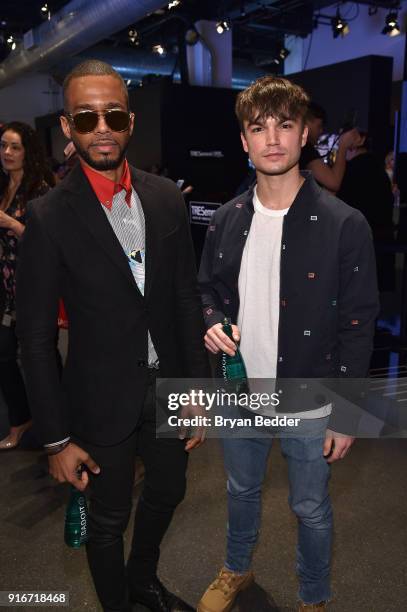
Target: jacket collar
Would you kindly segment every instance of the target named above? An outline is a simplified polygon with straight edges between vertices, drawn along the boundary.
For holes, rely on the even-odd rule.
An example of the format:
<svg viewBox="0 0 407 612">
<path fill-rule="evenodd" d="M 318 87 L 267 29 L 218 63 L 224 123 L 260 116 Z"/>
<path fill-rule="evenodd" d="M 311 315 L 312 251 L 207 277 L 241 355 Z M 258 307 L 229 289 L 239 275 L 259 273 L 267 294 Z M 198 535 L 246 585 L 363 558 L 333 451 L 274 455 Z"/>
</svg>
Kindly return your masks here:
<svg viewBox="0 0 407 612">
<path fill-rule="evenodd" d="M 291 206 L 286 216 L 288 222 L 298 217 L 302 217 L 311 204 L 317 200 L 321 194 L 322 190 L 313 177 L 311 171 L 301 171 L 301 175 L 305 178 L 305 180 Z M 254 189 L 257 183 L 254 183 L 244 195 L 245 200 L 244 203 L 252 212 L 254 210 L 253 203 Z"/>
</svg>

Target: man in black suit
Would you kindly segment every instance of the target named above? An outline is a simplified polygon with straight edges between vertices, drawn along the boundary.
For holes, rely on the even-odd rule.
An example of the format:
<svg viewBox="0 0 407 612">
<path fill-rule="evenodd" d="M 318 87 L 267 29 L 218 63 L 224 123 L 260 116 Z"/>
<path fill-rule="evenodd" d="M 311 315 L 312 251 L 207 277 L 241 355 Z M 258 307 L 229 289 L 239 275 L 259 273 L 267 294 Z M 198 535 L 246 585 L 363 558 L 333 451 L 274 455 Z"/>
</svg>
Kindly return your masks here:
<svg viewBox="0 0 407 612">
<path fill-rule="evenodd" d="M 188 441 L 155 438 L 155 379 L 158 374 L 163 377 L 205 377 L 209 374 L 206 354 L 201 342 L 204 328 L 194 265 L 194 256 L 183 197 L 173 182 L 129 167 L 124 155 L 133 129 L 134 117 L 128 107 L 127 89 L 121 77 L 108 65 L 92 59 L 77 66 L 64 81 L 65 114 L 61 118 L 63 133 L 74 142 L 80 161 L 68 177 L 44 197 L 31 204 L 22 245 L 18 275 L 18 329 L 29 396 L 37 430 L 49 454 L 50 473 L 60 482 L 69 482 L 82 491 L 90 483 L 90 500 L 88 560 L 98 596 L 104 611 L 128 611 L 133 600 L 156 612 L 193 609 L 167 591 L 156 576 L 160 544 L 178 504 L 184 497 L 188 451 L 202 443 L 199 435 Z M 142 458 L 146 469 L 144 488 L 137 507 L 131 552 L 125 568 L 122 536 L 130 517 L 136 451 Z M 69 347 L 65 369 L 60 383 L 55 355 L 55 337 L 59 297 L 64 301 L 69 322 Z M 87 467 L 80 477 L 75 472 L 81 464 Z"/>
</svg>

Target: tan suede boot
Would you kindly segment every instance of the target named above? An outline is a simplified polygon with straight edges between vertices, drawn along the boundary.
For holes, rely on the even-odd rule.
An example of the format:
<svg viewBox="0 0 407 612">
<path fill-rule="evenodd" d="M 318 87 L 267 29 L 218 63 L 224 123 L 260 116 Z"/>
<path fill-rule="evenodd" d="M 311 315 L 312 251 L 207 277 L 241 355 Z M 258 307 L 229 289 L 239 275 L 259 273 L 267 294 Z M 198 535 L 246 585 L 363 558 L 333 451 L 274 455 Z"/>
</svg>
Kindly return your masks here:
<svg viewBox="0 0 407 612">
<path fill-rule="evenodd" d="M 306 604 L 302 602 L 301 601 L 298 609 L 298 612 L 326 612 L 327 609 L 325 600 L 321 602 L 312 604 Z"/>
<path fill-rule="evenodd" d="M 238 593 L 248 587 L 254 580 L 254 575 L 251 571 L 242 575 L 232 572 L 225 568 L 222 568 L 217 578 L 211 583 L 198 604 L 197 608 L 197 612 L 228 612 L 232 607 Z"/>
</svg>

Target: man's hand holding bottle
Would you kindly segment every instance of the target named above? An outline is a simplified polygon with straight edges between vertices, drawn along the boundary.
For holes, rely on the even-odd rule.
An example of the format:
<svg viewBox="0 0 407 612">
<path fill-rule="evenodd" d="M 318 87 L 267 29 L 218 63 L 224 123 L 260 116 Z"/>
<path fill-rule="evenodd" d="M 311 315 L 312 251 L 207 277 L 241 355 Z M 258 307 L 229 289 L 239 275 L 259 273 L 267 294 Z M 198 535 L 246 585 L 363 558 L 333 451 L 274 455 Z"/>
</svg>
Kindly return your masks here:
<svg viewBox="0 0 407 612">
<path fill-rule="evenodd" d="M 82 464 L 88 468 L 93 474 L 100 474 L 100 468 L 90 456 L 87 452 L 75 444 L 71 442 L 61 452 L 49 456 L 49 471 L 52 476 L 61 483 L 68 482 L 81 491 L 85 490 L 89 482 L 89 474 L 84 469 L 78 477 L 78 469 Z"/>
<path fill-rule="evenodd" d="M 223 352 L 230 356 L 234 356 L 236 351 L 236 345 L 240 340 L 240 333 L 237 325 L 232 325 L 234 343 L 224 332 L 222 323 L 217 323 L 207 330 L 207 332 L 204 338 L 205 346 L 211 353 L 216 354 Z"/>
</svg>

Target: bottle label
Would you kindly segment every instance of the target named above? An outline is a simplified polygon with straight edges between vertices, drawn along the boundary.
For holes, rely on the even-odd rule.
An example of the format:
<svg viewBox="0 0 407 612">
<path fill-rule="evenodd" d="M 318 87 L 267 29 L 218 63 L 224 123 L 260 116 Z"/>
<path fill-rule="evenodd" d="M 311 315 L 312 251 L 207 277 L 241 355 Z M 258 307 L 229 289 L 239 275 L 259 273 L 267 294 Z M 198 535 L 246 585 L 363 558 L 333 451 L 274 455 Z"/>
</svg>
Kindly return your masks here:
<svg viewBox="0 0 407 612">
<path fill-rule="evenodd" d="M 81 539 L 83 538 L 87 538 L 87 518 L 86 507 L 81 505 L 79 508 L 80 514 L 81 537 Z"/>
<path fill-rule="evenodd" d="M 224 352 L 222 355 L 222 373 L 224 380 L 227 380 L 227 368 L 226 359 L 226 355 Z"/>
</svg>

